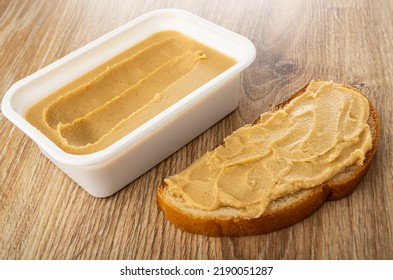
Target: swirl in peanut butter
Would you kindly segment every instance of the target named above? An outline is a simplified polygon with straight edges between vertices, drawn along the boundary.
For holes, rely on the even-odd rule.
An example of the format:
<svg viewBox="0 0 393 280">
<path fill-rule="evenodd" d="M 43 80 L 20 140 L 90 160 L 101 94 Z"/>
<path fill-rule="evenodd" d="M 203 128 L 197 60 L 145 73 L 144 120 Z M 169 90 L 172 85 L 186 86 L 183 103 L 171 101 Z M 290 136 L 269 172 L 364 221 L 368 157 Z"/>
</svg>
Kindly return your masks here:
<svg viewBox="0 0 393 280">
<path fill-rule="evenodd" d="M 176 175 L 165 180 L 169 191 L 191 208 L 206 210 L 215 210 L 225 207 L 240 209 L 242 216 L 257 217 L 263 213 L 270 202 L 305 188 L 312 188 L 329 180 L 349 166 L 362 164 L 366 153 L 372 146 L 370 127 L 367 123 L 369 116 L 369 107 L 368 100 L 358 92 L 333 82 L 312 81 L 305 93 L 295 98 L 282 109 L 261 115 L 259 123 L 242 127 L 226 138 L 223 145 L 207 153 L 192 165 Z"/>
<path fill-rule="evenodd" d="M 180 33 L 173 31 L 163 31 L 155 34 L 72 83 L 64 87 L 31 107 L 26 114 L 26 119 L 39 129 L 62 149 L 67 152 L 75 154 L 88 154 L 104 149 L 154 117 L 196 89 L 235 64 L 235 60 L 192 39 Z"/>
</svg>

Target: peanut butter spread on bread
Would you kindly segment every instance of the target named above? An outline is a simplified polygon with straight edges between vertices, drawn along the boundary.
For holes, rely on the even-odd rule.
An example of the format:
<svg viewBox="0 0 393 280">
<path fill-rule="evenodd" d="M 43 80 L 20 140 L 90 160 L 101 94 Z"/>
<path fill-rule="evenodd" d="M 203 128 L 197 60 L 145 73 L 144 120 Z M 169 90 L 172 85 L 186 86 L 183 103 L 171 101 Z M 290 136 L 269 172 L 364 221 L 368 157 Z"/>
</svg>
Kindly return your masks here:
<svg viewBox="0 0 393 280">
<path fill-rule="evenodd" d="M 345 168 L 354 165 L 362 165 L 366 154 L 372 147 L 372 137 L 368 123 L 369 115 L 369 102 L 361 93 L 342 85 L 324 81 L 312 81 L 304 93 L 296 97 L 280 109 L 262 114 L 257 124 L 243 126 L 226 138 L 223 145 L 207 153 L 183 171 L 165 180 L 169 192 L 189 207 L 198 210 L 214 210 L 227 207 L 239 209 L 243 217 L 260 217 L 270 202 L 293 193 L 301 189 L 315 187 L 327 181 L 345 170 Z"/>
<path fill-rule="evenodd" d="M 87 154 L 99 151 L 106 148 L 148 121 L 172 105 L 235 64 L 235 60 L 176 31 L 163 31 L 155 34 L 83 76 L 77 80 L 65 86 L 31 107 L 26 114 L 26 119 L 36 127 L 62 149 L 67 152 L 75 154 Z"/>
</svg>

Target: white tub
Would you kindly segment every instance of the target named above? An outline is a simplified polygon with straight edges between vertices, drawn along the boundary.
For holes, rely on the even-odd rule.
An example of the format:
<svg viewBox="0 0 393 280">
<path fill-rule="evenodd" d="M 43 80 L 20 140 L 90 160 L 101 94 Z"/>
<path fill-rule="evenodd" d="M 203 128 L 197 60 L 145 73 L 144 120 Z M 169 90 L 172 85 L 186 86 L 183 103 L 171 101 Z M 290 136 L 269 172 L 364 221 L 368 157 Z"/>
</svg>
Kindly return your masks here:
<svg viewBox="0 0 393 280">
<path fill-rule="evenodd" d="M 37 143 L 42 153 L 90 194 L 97 197 L 106 197 L 112 195 L 190 141 L 236 108 L 239 101 L 240 72 L 250 65 L 255 58 L 256 52 L 254 45 L 247 39 L 226 29 L 185 11 L 174 9 L 163 9 L 147 13 L 103 36 L 16 83 L 7 91 L 2 100 L 2 112 L 12 122 Z M 107 148 L 95 153 L 84 155 L 77 155 L 66 153 L 27 121 L 25 117 L 26 110 L 33 104 L 113 57 L 153 34 L 163 30 L 176 30 L 192 38 L 234 58 L 238 61 L 235 65 L 182 99 L 155 117 Z"/>
</svg>

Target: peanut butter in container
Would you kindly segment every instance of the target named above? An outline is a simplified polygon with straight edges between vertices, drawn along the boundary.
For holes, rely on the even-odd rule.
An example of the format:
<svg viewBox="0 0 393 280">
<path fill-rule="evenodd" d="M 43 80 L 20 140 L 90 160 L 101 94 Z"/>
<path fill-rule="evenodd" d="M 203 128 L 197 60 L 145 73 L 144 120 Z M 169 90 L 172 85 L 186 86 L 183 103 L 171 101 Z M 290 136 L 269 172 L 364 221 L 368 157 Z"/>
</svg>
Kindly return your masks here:
<svg viewBox="0 0 393 280">
<path fill-rule="evenodd" d="M 236 108 L 239 100 L 240 73 L 254 61 L 256 53 L 254 45 L 246 38 L 185 11 L 174 9 L 164 9 L 150 12 L 120 27 L 46 67 L 14 84 L 5 95 L 2 102 L 2 113 L 31 138 L 46 156 L 90 194 L 99 197 L 106 197 L 118 191 L 201 133 Z"/>
</svg>

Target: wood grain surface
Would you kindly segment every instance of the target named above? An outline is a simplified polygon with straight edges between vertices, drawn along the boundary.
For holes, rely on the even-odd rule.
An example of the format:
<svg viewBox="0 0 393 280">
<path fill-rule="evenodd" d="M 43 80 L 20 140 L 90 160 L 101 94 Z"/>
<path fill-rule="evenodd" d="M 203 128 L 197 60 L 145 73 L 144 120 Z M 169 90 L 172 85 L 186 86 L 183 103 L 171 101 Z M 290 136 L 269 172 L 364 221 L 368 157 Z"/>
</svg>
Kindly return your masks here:
<svg viewBox="0 0 393 280">
<path fill-rule="evenodd" d="M 170 7 L 185 9 L 247 37 L 255 44 L 257 51 L 256 61 L 242 73 L 241 98 L 239 108 L 181 149 L 116 194 L 106 199 L 97 199 L 88 194 L 43 156 L 35 144 L 0 113 L 0 259 L 393 259 L 393 138 L 392 100 L 393 96 L 393 1 L 323 1 L 290 0 L 272 1 L 207 0 L 171 1 L 106 1 L 66 0 L 58 1 L 36 0 L 0 0 L 0 97 L 4 94 L 13 83 L 119 26 L 151 10 Z M 219 144 L 224 137 L 240 126 L 253 120 L 270 107 L 285 100 L 312 79 L 324 79 L 352 85 L 367 93 L 380 115 L 381 126 L 380 145 L 374 162 L 365 178 L 352 195 L 341 200 L 327 203 L 312 216 L 293 226 L 267 235 L 233 238 L 211 238 L 182 232 L 167 222 L 163 214 L 156 206 L 155 190 L 164 178 L 183 169 L 207 151 Z"/>
</svg>

